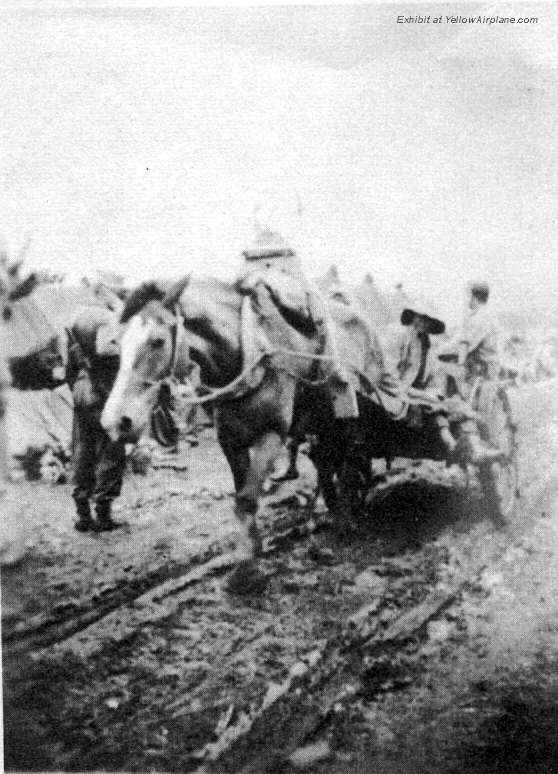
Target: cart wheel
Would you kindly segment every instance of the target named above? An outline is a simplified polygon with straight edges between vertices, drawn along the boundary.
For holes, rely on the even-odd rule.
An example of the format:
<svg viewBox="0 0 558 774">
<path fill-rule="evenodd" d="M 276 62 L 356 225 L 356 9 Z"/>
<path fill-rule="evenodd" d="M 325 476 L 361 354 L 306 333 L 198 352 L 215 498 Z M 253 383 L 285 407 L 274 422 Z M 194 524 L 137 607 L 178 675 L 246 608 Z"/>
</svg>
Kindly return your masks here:
<svg viewBox="0 0 558 774">
<path fill-rule="evenodd" d="M 483 494 L 490 514 L 502 523 L 513 517 L 518 499 L 518 478 L 516 432 L 516 427 L 513 421 L 511 407 L 505 389 L 491 383 L 483 383 L 478 395 L 477 408 L 479 415 L 479 429 L 482 440 L 493 448 L 500 450 L 503 454 L 503 460 L 480 466 L 479 471 L 479 478 Z"/>
</svg>

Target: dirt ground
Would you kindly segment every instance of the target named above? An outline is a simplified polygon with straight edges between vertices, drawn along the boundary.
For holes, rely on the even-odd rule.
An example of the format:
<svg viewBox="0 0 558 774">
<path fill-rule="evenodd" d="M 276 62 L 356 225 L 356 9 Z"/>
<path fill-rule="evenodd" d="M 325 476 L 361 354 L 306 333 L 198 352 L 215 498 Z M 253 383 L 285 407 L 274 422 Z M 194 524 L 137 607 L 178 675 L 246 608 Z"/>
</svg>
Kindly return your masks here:
<svg viewBox="0 0 558 774">
<path fill-rule="evenodd" d="M 513 396 L 520 427 L 521 500 L 514 521 L 498 528 L 487 517 L 475 486 L 467 488 L 463 472 L 434 463 L 398 464 L 378 490 L 357 535 L 342 543 L 311 511 L 313 472 L 309 462 L 301 457 L 302 480 L 270 494 L 261 515 L 268 537 L 264 568 L 269 582 L 263 594 L 246 599 L 226 591 L 236 527 L 232 511 L 231 480 L 221 454 L 211 437 L 186 456 L 187 472 L 164 469 L 128 478 L 116 516 L 127 524 L 108 536 L 81 535 L 73 531 L 70 487 L 21 484 L 17 492 L 25 518 L 26 554 L 20 564 L 2 570 L 5 760 L 6 770 L 269 772 L 316 771 L 334 774 L 363 772 L 558 772 L 558 467 L 558 384 L 555 380 L 522 389 Z"/>
</svg>

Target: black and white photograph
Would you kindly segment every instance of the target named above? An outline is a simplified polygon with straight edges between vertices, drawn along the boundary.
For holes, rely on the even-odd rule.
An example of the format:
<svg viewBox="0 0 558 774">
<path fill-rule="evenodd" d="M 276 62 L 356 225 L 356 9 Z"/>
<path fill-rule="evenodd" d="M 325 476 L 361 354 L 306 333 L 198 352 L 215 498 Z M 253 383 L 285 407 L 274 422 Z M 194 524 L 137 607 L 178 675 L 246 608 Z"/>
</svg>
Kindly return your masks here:
<svg viewBox="0 0 558 774">
<path fill-rule="evenodd" d="M 211 5 L 177 0 L 0 0 L 0 422 L 1 752 L 5 772 L 112 772 L 120 774 L 551 774 L 558 769 L 558 6 L 555 2 L 225 3 Z"/>
</svg>

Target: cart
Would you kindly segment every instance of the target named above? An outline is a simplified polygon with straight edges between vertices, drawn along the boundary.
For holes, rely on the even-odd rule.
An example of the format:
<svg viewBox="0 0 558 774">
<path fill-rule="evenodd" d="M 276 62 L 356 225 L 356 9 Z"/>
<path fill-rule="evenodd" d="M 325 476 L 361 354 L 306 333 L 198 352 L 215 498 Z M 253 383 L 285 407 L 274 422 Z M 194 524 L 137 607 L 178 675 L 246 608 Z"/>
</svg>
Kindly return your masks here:
<svg viewBox="0 0 558 774">
<path fill-rule="evenodd" d="M 506 522 L 513 516 L 519 496 L 517 446 L 517 430 L 508 393 L 511 383 L 503 381 L 490 381 L 478 375 L 468 382 L 465 390 L 459 389 L 454 364 L 445 362 L 446 382 L 446 396 L 435 401 L 425 395 L 423 401 L 419 396 L 411 401 L 415 414 L 417 407 L 423 410 L 423 422 L 414 422 L 408 419 L 394 419 L 377 402 L 363 396 L 359 401 L 361 417 L 346 440 L 342 462 L 339 467 L 337 510 L 341 521 L 340 528 L 347 526 L 364 508 L 373 484 L 371 462 L 372 458 L 385 458 L 388 466 L 395 457 L 419 460 L 427 459 L 445 461 L 447 465 L 458 464 L 467 474 L 468 483 L 474 479 L 471 473 L 476 472 L 487 514 L 498 523 Z M 451 431 L 458 442 L 456 452 L 450 455 L 442 443 L 436 423 L 430 419 L 436 411 L 444 412 L 449 419 Z M 485 448 L 500 453 L 489 461 L 477 462 L 470 456 L 465 438 L 468 433 L 476 433 Z"/>
</svg>

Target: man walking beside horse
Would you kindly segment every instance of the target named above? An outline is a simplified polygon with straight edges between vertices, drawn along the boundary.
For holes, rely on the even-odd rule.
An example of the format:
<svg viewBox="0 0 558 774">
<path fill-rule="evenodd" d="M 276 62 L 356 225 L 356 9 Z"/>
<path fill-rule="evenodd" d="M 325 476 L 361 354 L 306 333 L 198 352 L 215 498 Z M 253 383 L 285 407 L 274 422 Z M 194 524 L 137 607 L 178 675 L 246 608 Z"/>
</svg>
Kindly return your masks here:
<svg viewBox="0 0 558 774">
<path fill-rule="evenodd" d="M 92 531 L 97 532 L 113 530 L 120 525 L 112 520 L 111 512 L 113 500 L 120 494 L 125 466 L 125 445 L 123 439 L 111 440 L 101 425 L 100 420 L 103 408 L 114 383 L 119 367 L 118 347 L 110 335 L 116 319 L 114 313 L 107 309 L 94 307 L 82 313 L 71 330 L 67 370 L 67 378 L 73 394 L 74 408 L 73 420 L 74 474 L 75 487 L 73 493 L 77 514 L 75 529 L 82 532 Z M 92 499 L 95 505 L 96 519 L 92 516 L 90 503 Z"/>
</svg>

